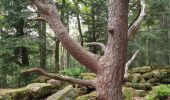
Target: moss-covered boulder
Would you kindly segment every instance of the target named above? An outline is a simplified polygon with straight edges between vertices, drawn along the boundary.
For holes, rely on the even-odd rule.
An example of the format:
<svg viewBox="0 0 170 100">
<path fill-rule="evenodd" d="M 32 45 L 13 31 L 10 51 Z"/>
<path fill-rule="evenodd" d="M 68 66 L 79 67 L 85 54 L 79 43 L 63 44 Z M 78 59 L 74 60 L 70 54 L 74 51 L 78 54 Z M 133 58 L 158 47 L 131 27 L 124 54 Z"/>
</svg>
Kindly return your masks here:
<svg viewBox="0 0 170 100">
<path fill-rule="evenodd" d="M 146 96 L 146 92 L 143 90 L 136 90 L 130 87 L 123 87 L 122 92 L 123 92 L 124 100 L 133 100 L 133 97 L 137 96 L 138 97 L 142 97 Z"/>
<path fill-rule="evenodd" d="M 96 92 L 92 92 L 89 94 L 77 97 L 76 100 L 96 100 Z"/>
<path fill-rule="evenodd" d="M 49 80 L 51 79 L 48 77 L 43 76 L 39 76 L 39 77 L 33 80 L 32 82 L 37 83 L 45 83 Z"/>
<path fill-rule="evenodd" d="M 145 73 L 141 76 L 145 79 L 149 79 L 153 77 L 153 72 L 147 72 L 149 73 Z"/>
<path fill-rule="evenodd" d="M 142 75 L 139 73 L 135 73 L 134 72 L 132 81 L 138 82 L 142 79 Z"/>
<path fill-rule="evenodd" d="M 55 84 L 57 85 L 53 85 L 48 83 L 32 83 L 25 87 L 17 89 L 10 89 L 2 91 L 0 91 L 0 100 L 19 100 L 17 99 L 24 100 L 35 100 L 49 94 L 52 94 L 50 93 L 54 90 L 57 90 L 59 87 L 59 85 Z"/>
<path fill-rule="evenodd" d="M 129 73 L 127 79 L 128 82 L 132 82 L 132 81 L 134 77 L 133 75 Z"/>
<path fill-rule="evenodd" d="M 75 88 L 76 91 L 79 96 L 81 96 L 87 94 L 88 90 L 87 87 L 83 86 L 81 87 Z"/>
<path fill-rule="evenodd" d="M 146 96 L 146 92 L 143 90 L 136 90 L 136 95 L 140 97 L 142 97 Z"/>
<path fill-rule="evenodd" d="M 146 90 L 145 84 L 139 83 L 133 83 L 127 82 L 123 85 L 126 87 L 130 87 L 136 89 L 142 90 Z"/>
<path fill-rule="evenodd" d="M 143 78 L 138 82 L 143 84 L 146 83 L 146 80 Z"/>
<path fill-rule="evenodd" d="M 63 89 L 48 97 L 46 100 L 75 100 L 78 95 L 77 94 L 72 85 L 70 85 L 68 86 Z"/>
<path fill-rule="evenodd" d="M 144 83 L 146 88 L 146 90 L 152 90 L 152 86 L 151 83 Z"/>
<path fill-rule="evenodd" d="M 142 66 L 144 67 L 132 68 L 132 73 L 144 73 L 151 72 L 152 69 L 151 66 Z"/>
<path fill-rule="evenodd" d="M 124 100 L 133 100 L 134 93 L 134 89 L 132 88 L 123 87 L 122 91 L 123 91 Z"/>
</svg>

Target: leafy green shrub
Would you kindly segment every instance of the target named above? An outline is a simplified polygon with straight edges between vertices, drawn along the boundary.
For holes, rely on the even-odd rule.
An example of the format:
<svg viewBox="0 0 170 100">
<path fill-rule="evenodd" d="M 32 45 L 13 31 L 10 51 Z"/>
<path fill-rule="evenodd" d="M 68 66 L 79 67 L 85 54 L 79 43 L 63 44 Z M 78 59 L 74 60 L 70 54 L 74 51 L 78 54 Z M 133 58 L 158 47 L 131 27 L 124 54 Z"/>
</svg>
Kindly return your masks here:
<svg viewBox="0 0 170 100">
<path fill-rule="evenodd" d="M 164 86 L 166 85 L 163 85 L 159 87 L 157 91 L 157 94 L 160 99 L 165 97 L 170 96 L 170 85 Z"/>
<path fill-rule="evenodd" d="M 74 68 L 70 68 L 59 71 L 60 74 L 74 77 L 78 77 L 80 74 L 85 72 L 87 70 L 83 67 L 72 67 Z"/>
<path fill-rule="evenodd" d="M 170 85 L 158 85 L 160 86 L 156 86 L 149 94 L 146 98 L 146 100 L 163 100 L 167 97 L 170 96 Z"/>
</svg>

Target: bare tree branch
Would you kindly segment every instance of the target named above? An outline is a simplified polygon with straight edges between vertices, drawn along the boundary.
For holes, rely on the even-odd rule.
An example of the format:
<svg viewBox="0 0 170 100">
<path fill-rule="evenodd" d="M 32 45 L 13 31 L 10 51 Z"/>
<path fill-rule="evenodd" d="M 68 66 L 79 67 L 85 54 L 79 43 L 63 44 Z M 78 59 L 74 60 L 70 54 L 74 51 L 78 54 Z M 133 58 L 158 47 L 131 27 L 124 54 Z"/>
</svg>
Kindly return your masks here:
<svg viewBox="0 0 170 100">
<path fill-rule="evenodd" d="M 71 77 L 59 75 L 51 73 L 49 73 L 43 70 L 44 69 L 36 68 L 31 68 L 33 69 L 24 70 L 26 71 L 21 71 L 21 74 L 24 74 L 37 73 L 44 76 L 54 79 L 68 82 L 75 84 L 77 84 L 87 86 L 91 86 L 95 88 L 96 87 L 95 84 L 95 80 L 88 80 L 76 79 Z"/>
<path fill-rule="evenodd" d="M 45 18 L 41 17 L 36 17 L 34 18 L 29 18 L 26 20 L 31 21 L 45 21 Z"/>
<path fill-rule="evenodd" d="M 43 17 L 45 18 L 47 22 L 54 32 L 56 36 L 66 50 L 77 60 L 83 65 L 85 66 L 92 71 L 92 72 L 97 73 L 98 69 L 97 67 L 98 65 L 98 61 L 96 57 L 91 53 L 86 50 L 81 46 L 74 40 L 70 37 L 66 28 L 62 23 L 59 16 L 58 12 L 55 5 L 54 6 L 53 0 L 31 0 L 33 4 L 37 6 L 41 12 L 42 16 Z"/>
<path fill-rule="evenodd" d="M 145 14 L 146 16 L 145 12 L 146 6 L 145 0 L 142 0 L 140 1 L 141 5 L 141 10 L 140 14 L 138 18 L 131 26 L 128 30 L 128 38 L 129 38 L 138 31 L 139 27 L 142 22 L 142 19 L 143 21 Z"/>
<path fill-rule="evenodd" d="M 135 59 L 139 52 L 139 50 L 136 50 L 136 51 L 133 55 L 131 59 L 125 64 L 125 71 L 124 78 L 126 79 L 128 76 L 128 69 L 133 60 Z"/>
<path fill-rule="evenodd" d="M 89 43 L 85 43 L 85 45 L 90 46 L 90 45 L 92 46 L 96 45 L 94 46 L 98 46 L 101 47 L 104 52 L 105 52 L 106 48 L 104 44 L 102 43 L 95 42 L 91 42 Z"/>
</svg>

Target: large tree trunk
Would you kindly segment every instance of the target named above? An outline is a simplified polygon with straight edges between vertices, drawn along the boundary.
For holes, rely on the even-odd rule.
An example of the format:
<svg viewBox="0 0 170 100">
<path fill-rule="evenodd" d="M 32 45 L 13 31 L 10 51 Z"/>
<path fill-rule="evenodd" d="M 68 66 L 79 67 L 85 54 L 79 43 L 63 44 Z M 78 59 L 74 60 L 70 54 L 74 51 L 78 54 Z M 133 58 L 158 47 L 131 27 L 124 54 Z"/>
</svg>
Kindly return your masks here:
<svg viewBox="0 0 170 100">
<path fill-rule="evenodd" d="M 108 29 L 108 42 L 105 54 L 104 55 L 99 61 L 99 68 L 97 76 L 97 88 L 96 86 L 97 94 L 97 100 L 123 100 L 122 92 L 122 88 L 123 78 L 125 66 L 126 53 L 128 38 L 127 40 L 128 24 L 128 10 L 127 12 L 128 6 L 128 0 L 109 0 L 109 10 Z"/>
<path fill-rule="evenodd" d="M 122 87 L 124 76 L 125 63 L 128 39 L 134 33 L 139 29 L 139 25 L 140 25 L 145 15 L 144 11 L 146 6 L 144 2 L 142 1 L 142 9 L 141 14 L 140 14 L 138 19 L 132 25 L 128 31 L 128 4 L 129 0 L 109 0 L 109 8 L 108 6 L 109 13 L 108 18 L 109 16 L 108 23 L 108 42 L 105 51 L 104 56 L 98 58 L 93 54 L 87 51 L 70 37 L 67 30 L 64 26 L 60 20 L 59 15 L 57 12 L 56 8 L 52 2 L 53 1 L 45 0 L 31 0 L 33 4 L 34 4 L 43 12 L 43 17 L 48 23 L 63 46 L 71 55 L 83 65 L 85 66 L 93 72 L 97 74 L 97 79 L 95 80 L 83 80 L 70 78 L 47 73 L 43 70 L 35 69 L 29 70 L 25 72 L 31 73 L 32 72 L 37 72 L 48 77 L 61 80 L 79 84 L 83 85 L 92 86 L 96 88 L 97 94 L 97 100 L 123 100 L 122 91 Z"/>
</svg>

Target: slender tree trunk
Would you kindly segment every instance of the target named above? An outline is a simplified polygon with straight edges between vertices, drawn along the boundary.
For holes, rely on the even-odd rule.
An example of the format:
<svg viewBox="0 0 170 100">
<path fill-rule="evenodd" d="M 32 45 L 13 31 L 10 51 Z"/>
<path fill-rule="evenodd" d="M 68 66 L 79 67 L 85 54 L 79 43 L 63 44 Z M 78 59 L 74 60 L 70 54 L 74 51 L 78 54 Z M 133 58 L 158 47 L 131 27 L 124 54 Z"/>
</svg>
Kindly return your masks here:
<svg viewBox="0 0 170 100">
<path fill-rule="evenodd" d="M 83 40 L 83 36 L 81 27 L 80 18 L 79 14 L 77 12 L 76 17 L 77 15 L 78 28 L 79 33 L 80 37 L 81 46 L 85 45 L 84 44 Z"/>
<path fill-rule="evenodd" d="M 39 25 L 38 29 L 39 39 L 39 43 L 40 57 L 40 66 L 42 69 L 46 69 L 46 22 L 42 21 L 39 21 L 38 24 Z"/>
<path fill-rule="evenodd" d="M 95 17 L 95 13 L 93 5 L 94 7 L 94 3 L 93 2 L 95 1 L 92 1 L 92 16 L 91 14 L 92 22 L 92 41 L 90 42 L 96 42 L 96 30 Z M 96 46 L 94 46 L 92 47 L 92 51 L 95 55 L 97 53 L 97 49 Z"/>
<path fill-rule="evenodd" d="M 81 27 L 80 14 L 79 16 L 80 10 L 79 9 L 78 2 L 74 0 L 73 0 L 75 7 L 77 11 L 76 12 L 77 21 L 78 25 L 78 29 L 80 38 L 81 46 L 83 46 L 83 36 Z"/>
<path fill-rule="evenodd" d="M 29 57 L 28 49 L 25 47 L 16 47 L 14 51 L 14 52 L 16 59 L 16 63 L 17 63 L 21 66 L 28 66 L 29 64 L 29 59 L 28 55 Z M 24 30 L 24 23 L 25 23 L 23 18 L 22 17 L 19 21 L 14 24 L 14 26 L 17 32 L 16 35 L 18 37 L 24 36 L 25 35 Z M 21 53 L 21 56 L 22 62 L 21 64 L 18 60 L 18 58 Z"/>
<path fill-rule="evenodd" d="M 56 41 L 55 48 L 55 71 L 57 71 L 58 72 L 60 68 L 59 63 L 59 41 Z"/>
<path fill-rule="evenodd" d="M 97 100 L 123 100 L 122 91 L 123 78 L 125 66 L 125 62 L 127 45 L 128 39 L 127 40 L 128 24 L 128 0 L 109 0 L 109 10 L 108 29 L 108 42 L 105 54 L 104 55 L 99 61 L 99 66 L 97 67 L 100 67 L 97 74 L 97 88 L 96 86 L 97 94 Z"/>
<path fill-rule="evenodd" d="M 165 16 L 164 21 L 164 27 L 168 30 L 166 31 L 165 32 L 165 53 L 164 51 L 165 59 L 165 64 L 168 65 L 170 64 L 169 60 L 170 62 L 170 59 L 168 51 L 170 49 L 169 46 L 169 42 L 168 29 L 168 18 L 169 17 Z"/>
<path fill-rule="evenodd" d="M 22 65 L 27 66 L 29 65 L 28 50 L 26 47 L 21 47 L 22 57 Z"/>
</svg>

